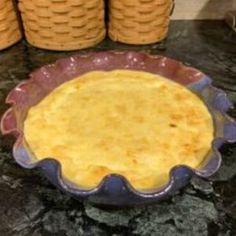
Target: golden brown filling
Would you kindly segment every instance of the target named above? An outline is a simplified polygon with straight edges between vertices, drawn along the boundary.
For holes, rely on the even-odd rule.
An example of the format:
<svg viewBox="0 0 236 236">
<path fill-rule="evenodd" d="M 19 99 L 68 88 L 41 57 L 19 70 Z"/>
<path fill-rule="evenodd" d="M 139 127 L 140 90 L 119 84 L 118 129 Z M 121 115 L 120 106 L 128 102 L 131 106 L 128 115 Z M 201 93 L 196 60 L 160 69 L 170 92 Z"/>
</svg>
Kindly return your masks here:
<svg viewBox="0 0 236 236">
<path fill-rule="evenodd" d="M 213 138 L 213 123 L 210 113 L 200 98 L 186 88 L 163 77 L 144 72 L 125 70 L 115 70 L 110 72 L 93 71 L 63 84 L 54 90 L 38 104 L 30 109 L 24 124 L 25 137 L 28 144 L 37 159 L 41 160 L 47 157 L 52 157 L 61 163 L 63 175 L 71 181 L 84 188 L 91 188 L 97 186 L 104 176 L 113 173 L 121 174 L 127 178 L 134 187 L 140 190 L 146 190 L 161 186 L 168 181 L 170 168 L 181 163 L 196 169 L 204 159 L 211 146 L 211 142 Z"/>
</svg>

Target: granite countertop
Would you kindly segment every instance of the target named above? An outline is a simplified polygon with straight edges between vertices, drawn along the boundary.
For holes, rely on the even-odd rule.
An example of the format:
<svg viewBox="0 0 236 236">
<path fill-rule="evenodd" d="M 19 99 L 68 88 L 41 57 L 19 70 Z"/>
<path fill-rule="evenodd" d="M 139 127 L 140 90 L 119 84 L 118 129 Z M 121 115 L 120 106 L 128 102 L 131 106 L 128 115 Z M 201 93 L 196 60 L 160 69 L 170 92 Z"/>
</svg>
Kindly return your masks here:
<svg viewBox="0 0 236 236">
<path fill-rule="evenodd" d="M 102 235 L 143 235 L 148 236 L 153 235 L 158 236 L 167 235 L 208 235 L 212 236 L 221 235 L 236 235 L 236 144 L 225 144 L 221 150 L 223 157 L 222 166 L 216 175 L 209 180 L 194 178 L 188 186 L 170 199 L 154 205 L 117 211 L 105 211 L 90 205 L 81 203 L 57 190 L 36 170 L 24 170 L 14 162 L 11 152 L 13 140 L 11 137 L 4 137 L 0 135 L 0 235 L 7 236 L 15 235 L 20 236 L 49 236 L 54 235 L 65 236 L 89 235 L 93 236 Z M 0 116 L 7 107 L 4 103 L 5 97 L 10 89 L 22 80 L 34 69 L 63 57 L 77 53 L 84 53 L 90 51 L 97 51 L 113 49 L 122 50 L 135 50 L 164 55 L 180 60 L 201 70 L 213 78 L 214 85 L 225 90 L 232 102 L 236 105 L 236 34 L 221 21 L 172 21 L 168 39 L 164 42 L 155 45 L 138 47 L 115 43 L 107 40 L 93 48 L 76 52 L 52 52 L 31 47 L 24 41 L 0 53 Z M 229 114 L 236 119 L 236 109 L 232 109 Z"/>
</svg>

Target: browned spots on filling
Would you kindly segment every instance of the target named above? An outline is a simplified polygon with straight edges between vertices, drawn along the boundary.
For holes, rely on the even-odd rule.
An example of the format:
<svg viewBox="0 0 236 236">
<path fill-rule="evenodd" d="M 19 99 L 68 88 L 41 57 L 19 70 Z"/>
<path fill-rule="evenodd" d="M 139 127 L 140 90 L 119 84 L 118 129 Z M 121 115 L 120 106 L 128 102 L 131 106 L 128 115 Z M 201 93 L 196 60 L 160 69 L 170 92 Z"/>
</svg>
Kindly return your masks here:
<svg viewBox="0 0 236 236">
<path fill-rule="evenodd" d="M 126 113 L 127 109 L 124 105 L 116 105 L 116 109 L 118 113 L 122 114 Z"/>
<path fill-rule="evenodd" d="M 181 93 L 177 93 L 174 95 L 175 99 L 180 100 L 186 99 L 186 95 L 185 95 Z"/>
<path fill-rule="evenodd" d="M 171 114 L 170 117 L 172 120 L 177 121 L 182 119 L 183 118 L 181 114 Z"/>
<path fill-rule="evenodd" d="M 139 123 L 144 123 L 144 118 L 141 116 L 136 116 L 135 115 L 134 120 Z"/>
</svg>

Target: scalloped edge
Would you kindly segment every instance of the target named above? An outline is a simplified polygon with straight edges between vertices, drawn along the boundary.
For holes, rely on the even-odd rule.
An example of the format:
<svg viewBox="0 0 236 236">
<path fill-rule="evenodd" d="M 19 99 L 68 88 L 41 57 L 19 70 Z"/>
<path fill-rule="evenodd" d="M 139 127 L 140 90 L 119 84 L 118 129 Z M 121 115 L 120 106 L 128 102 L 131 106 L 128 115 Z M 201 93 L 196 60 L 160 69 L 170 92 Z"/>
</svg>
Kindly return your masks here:
<svg viewBox="0 0 236 236">
<path fill-rule="evenodd" d="M 211 85 L 211 79 L 195 68 L 184 66 L 181 62 L 158 55 L 149 55 L 137 52 L 124 52 L 111 51 L 107 52 L 91 53 L 84 55 L 80 55 L 58 60 L 54 63 L 41 67 L 30 74 L 30 79 L 21 82 L 9 93 L 6 99 L 6 103 L 12 105 L 3 115 L 0 126 L 3 134 L 12 134 L 17 138 L 13 148 L 13 155 L 17 163 L 23 167 L 29 169 L 40 168 L 43 173 L 59 188 L 71 194 L 80 198 L 91 198 L 90 201 L 97 202 L 93 197 L 100 196 L 101 202 L 101 194 L 108 193 L 108 196 L 113 196 L 117 200 L 114 196 L 123 193 L 128 196 L 135 199 L 138 198 L 137 202 L 149 202 L 161 200 L 186 185 L 190 178 L 194 175 L 206 178 L 211 176 L 219 169 L 221 162 L 221 156 L 219 149 L 224 143 L 236 141 L 236 124 L 234 120 L 225 113 L 233 106 L 228 99 L 226 93 L 221 90 L 216 88 Z M 20 104 L 17 94 L 24 92 L 24 86 L 38 85 L 43 86 L 43 82 L 40 78 L 46 77 L 48 80 L 54 76 L 53 69 L 60 76 L 56 78 L 65 76 L 67 78 L 62 83 L 69 79 L 73 79 L 76 75 L 71 73 L 70 69 L 77 67 L 81 60 L 85 59 L 87 64 L 95 63 L 99 67 L 101 62 L 109 66 L 108 70 L 115 69 L 114 65 L 109 65 L 109 57 L 117 57 L 121 56 L 128 60 L 129 65 L 122 61 L 124 69 L 134 69 L 138 62 L 145 64 L 145 60 L 149 60 L 149 62 L 155 62 L 151 71 L 141 66 L 138 70 L 145 70 L 154 74 L 153 70 L 158 68 L 163 71 L 159 74 L 163 75 L 164 67 L 168 74 L 167 61 L 177 73 L 184 75 L 184 85 L 195 91 L 200 91 L 208 87 L 212 91 L 214 100 L 217 98 L 217 106 L 214 108 L 220 113 L 223 118 L 223 129 L 226 130 L 223 137 L 217 137 L 212 142 L 212 155 L 201 170 L 193 169 L 185 165 L 174 166 L 170 171 L 170 178 L 168 183 L 155 191 L 143 192 L 136 190 L 124 176 L 113 174 L 104 177 L 101 181 L 99 185 L 92 189 L 87 190 L 78 188 L 63 177 L 60 164 L 57 160 L 48 158 L 34 163 L 28 163 L 32 158 L 26 150 L 28 149 L 23 145 L 23 131 L 17 128 L 17 119 L 14 113 L 14 109 Z M 116 202 L 112 201 L 107 204 L 111 205 L 136 205 L 135 202 L 131 204 L 126 204 L 124 199 L 120 202 Z M 190 83 L 186 84 L 186 73 L 190 73 Z M 21 160 L 27 156 L 28 162 Z M 95 69 L 88 68 L 87 72 Z M 61 83 L 56 83 L 55 88 Z M 9 118 L 13 122 L 8 122 Z"/>
</svg>

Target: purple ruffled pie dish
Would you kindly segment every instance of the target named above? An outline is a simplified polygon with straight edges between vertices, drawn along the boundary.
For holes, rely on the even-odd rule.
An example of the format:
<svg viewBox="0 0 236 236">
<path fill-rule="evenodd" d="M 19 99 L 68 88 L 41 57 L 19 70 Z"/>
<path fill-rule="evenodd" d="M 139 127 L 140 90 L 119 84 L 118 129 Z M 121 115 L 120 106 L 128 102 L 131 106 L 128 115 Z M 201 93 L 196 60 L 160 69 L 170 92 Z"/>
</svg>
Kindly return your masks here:
<svg viewBox="0 0 236 236">
<path fill-rule="evenodd" d="M 15 136 L 16 140 L 13 150 L 13 155 L 17 163 L 23 167 L 29 169 L 37 168 L 56 186 L 63 191 L 75 197 L 80 200 L 87 200 L 92 203 L 102 205 L 107 205 L 117 207 L 131 206 L 157 202 L 172 195 L 178 190 L 187 184 L 193 175 L 206 178 L 212 175 L 219 169 L 221 162 L 221 157 L 219 149 L 224 143 L 236 141 L 236 123 L 226 113 L 231 106 L 231 104 L 224 92 L 212 86 L 212 82 L 210 78 L 197 69 L 185 66 L 178 61 L 161 56 L 156 56 L 135 52 L 101 52 L 84 55 L 74 56 L 56 61 L 55 63 L 44 66 L 31 73 L 29 79 L 22 82 L 11 91 L 5 101 L 11 106 L 4 114 L 1 121 L 1 129 L 3 134 L 11 134 Z M 184 165 L 180 165 L 173 167 L 170 171 L 170 178 L 168 183 L 164 186 L 148 192 L 141 192 L 133 188 L 125 177 L 116 174 L 112 174 L 105 177 L 98 186 L 90 190 L 82 189 L 65 179 L 62 174 L 60 163 L 52 157 L 39 161 L 35 161 L 26 146 L 24 135 L 24 121 L 27 115 L 28 110 L 39 102 L 55 88 L 61 84 L 85 73 L 95 70 L 109 71 L 116 69 L 124 69 L 139 70 L 161 75 L 171 80 L 173 80 L 187 87 L 194 92 L 202 99 L 209 110 L 212 116 L 214 124 L 214 138 L 212 142 L 212 148 L 205 158 L 205 160 L 197 170 Z"/>
</svg>

